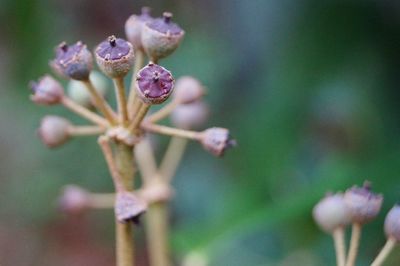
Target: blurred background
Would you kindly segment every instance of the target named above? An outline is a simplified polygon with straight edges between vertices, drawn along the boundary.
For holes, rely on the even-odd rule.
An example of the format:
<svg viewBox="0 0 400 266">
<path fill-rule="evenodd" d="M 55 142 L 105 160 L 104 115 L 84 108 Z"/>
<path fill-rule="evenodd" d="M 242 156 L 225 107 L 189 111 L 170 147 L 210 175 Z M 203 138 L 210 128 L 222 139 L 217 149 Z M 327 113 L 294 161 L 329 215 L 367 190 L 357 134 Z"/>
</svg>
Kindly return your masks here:
<svg viewBox="0 0 400 266">
<path fill-rule="evenodd" d="M 176 76 L 195 75 L 208 87 L 207 101 L 214 112 L 207 126 L 218 125 L 230 128 L 239 145 L 222 159 L 213 158 L 196 143 L 190 145 L 174 183 L 176 194 L 171 207 L 172 233 L 171 238 L 176 264 L 190 260 L 189 265 L 198 266 L 205 262 L 212 266 L 311 265 L 335 265 L 332 240 L 315 226 L 311 216 L 312 206 L 328 191 L 343 190 L 366 179 L 372 181 L 375 190 L 386 196 L 380 217 L 365 227 L 357 265 L 367 265 L 385 242 L 382 226 L 385 214 L 400 197 L 400 92 L 400 2 L 395 0 L 333 1 L 302 0 L 296 1 L 235 0 L 107 1 L 84 0 L 54 1 L 0 0 L 0 152 L 0 266 L 93 265 L 113 265 L 114 226 L 112 211 L 95 211 L 79 216 L 65 216 L 57 210 L 56 200 L 63 185 L 74 183 L 94 192 L 111 192 L 112 184 L 95 139 L 90 137 L 77 139 L 56 150 L 47 150 L 37 137 L 36 132 L 41 117 L 48 113 L 62 115 L 79 122 L 75 116 L 59 107 L 38 107 L 29 101 L 28 82 L 49 71 L 48 62 L 53 56 L 53 47 L 62 41 L 73 42 L 81 39 L 91 48 L 111 34 L 124 36 L 124 21 L 133 13 L 138 13 L 142 5 L 151 6 L 156 17 L 166 10 L 175 13 L 174 19 L 186 30 L 185 40 L 175 54 L 161 62 Z M 138 245 L 138 265 L 147 265 L 145 245 Z M 399 249 L 391 255 L 386 265 L 399 265 L 400 253 Z M 159 138 L 159 152 L 163 153 L 168 138 Z M 139 229 L 136 238 L 143 244 L 143 231 Z"/>
</svg>

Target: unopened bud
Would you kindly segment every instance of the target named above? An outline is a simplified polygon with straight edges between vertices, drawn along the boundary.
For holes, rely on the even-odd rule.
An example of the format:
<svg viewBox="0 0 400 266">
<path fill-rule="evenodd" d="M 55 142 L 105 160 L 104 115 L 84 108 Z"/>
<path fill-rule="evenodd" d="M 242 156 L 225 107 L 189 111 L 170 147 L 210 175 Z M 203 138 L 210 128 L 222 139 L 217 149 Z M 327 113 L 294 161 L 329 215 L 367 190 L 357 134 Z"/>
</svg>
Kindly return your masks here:
<svg viewBox="0 0 400 266">
<path fill-rule="evenodd" d="M 151 59 L 152 61 L 156 62 L 160 59 L 166 57 L 175 51 L 179 45 L 184 35 L 184 31 L 176 24 L 171 21 L 172 14 L 168 12 L 164 12 L 163 17 L 155 19 L 146 23 L 143 27 L 142 38 L 142 44 L 147 54 Z"/>
<path fill-rule="evenodd" d="M 175 85 L 175 90 L 173 94 L 173 96 L 179 103 L 184 104 L 193 103 L 191 102 L 197 101 L 202 98 L 205 92 L 204 88 L 200 82 L 196 79 L 192 77 L 188 76 L 178 78 Z"/>
<path fill-rule="evenodd" d="M 162 67 L 158 65 L 153 63 L 149 63 L 148 65 L 141 69 L 138 73 L 136 78 L 137 86 L 136 85 L 138 95 L 142 100 L 144 102 L 148 104 L 159 104 L 165 101 L 169 97 L 173 90 L 174 86 L 174 79 L 169 71 Z"/>
<path fill-rule="evenodd" d="M 33 93 L 31 96 L 31 100 L 37 104 L 46 105 L 51 105 L 60 104 L 61 100 L 64 95 L 63 87 L 60 83 L 49 75 L 45 75 L 36 82 L 32 81 L 30 84 L 31 89 Z"/>
<path fill-rule="evenodd" d="M 225 151 L 229 148 L 236 146 L 236 142 L 235 140 L 230 138 L 230 134 L 228 129 L 215 127 L 214 128 L 210 128 L 202 132 L 201 142 L 204 148 L 204 149 L 208 151 L 214 155 L 219 157 L 223 156 Z"/>
<path fill-rule="evenodd" d="M 38 134 L 43 143 L 50 148 L 58 147 L 66 142 L 69 138 L 68 129 L 70 125 L 69 121 L 63 118 L 58 116 L 49 115 L 42 118 L 40 126 L 38 130 Z"/>
<path fill-rule="evenodd" d="M 365 182 L 363 187 L 354 186 L 346 191 L 344 195 L 344 200 L 346 205 L 348 206 L 352 222 L 355 223 L 363 224 L 368 222 L 376 217 L 380 211 L 383 199 L 382 195 L 376 194 L 371 191 L 370 184 L 367 182 Z"/>
<path fill-rule="evenodd" d="M 132 45 L 124 39 L 118 38 L 114 36 L 110 36 L 104 41 L 100 43 L 97 47 L 95 51 L 97 64 L 103 72 L 108 76 L 112 78 L 124 77 L 128 73 L 132 67 L 134 60 L 134 53 Z"/>
<path fill-rule="evenodd" d="M 146 7 L 143 7 L 140 15 L 131 15 L 128 19 L 125 24 L 125 31 L 128 41 L 133 45 L 134 49 L 138 49 L 142 50 L 143 48 L 141 38 L 143 27 L 145 23 L 150 21 L 153 19 L 150 14 L 150 8 Z"/>
<path fill-rule="evenodd" d="M 171 114 L 171 120 L 172 124 L 179 128 L 186 129 L 186 130 L 191 129 L 197 129 L 203 126 L 206 122 L 208 118 L 209 112 L 209 108 L 205 103 L 201 101 L 197 101 L 189 104 L 180 105 L 175 108 Z"/>
<path fill-rule="evenodd" d="M 78 186 L 74 185 L 68 185 L 64 187 L 64 188 L 58 202 L 60 209 L 65 212 L 73 214 L 77 214 L 81 213 L 87 209 L 88 208 L 89 200 L 89 193 L 85 190 Z"/>
<path fill-rule="evenodd" d="M 134 194 L 130 192 L 118 192 L 116 196 L 115 208 L 115 212 L 117 220 L 122 223 L 133 222 L 138 225 L 139 221 L 140 215 L 146 211 L 147 207 L 146 202 Z"/>
<path fill-rule="evenodd" d="M 55 72 L 64 77 L 68 77 L 72 79 L 81 80 L 87 80 L 91 71 L 93 67 L 93 59 L 92 55 L 85 45 L 80 40 L 74 44 L 69 46 L 64 42 L 60 44 L 56 47 L 56 58 L 50 62 L 50 66 L 52 67 Z"/>
<path fill-rule="evenodd" d="M 328 233 L 332 233 L 335 229 L 346 226 L 350 223 L 350 215 L 349 210 L 344 201 L 343 193 L 337 193 L 335 194 L 326 196 L 314 207 L 313 212 L 313 216 L 315 221 L 322 230 Z"/>
<path fill-rule="evenodd" d="M 388 238 L 389 237 L 393 238 L 398 242 L 400 242 L 400 205 L 396 204 L 388 213 L 385 219 L 384 228 L 385 232 Z"/>
</svg>

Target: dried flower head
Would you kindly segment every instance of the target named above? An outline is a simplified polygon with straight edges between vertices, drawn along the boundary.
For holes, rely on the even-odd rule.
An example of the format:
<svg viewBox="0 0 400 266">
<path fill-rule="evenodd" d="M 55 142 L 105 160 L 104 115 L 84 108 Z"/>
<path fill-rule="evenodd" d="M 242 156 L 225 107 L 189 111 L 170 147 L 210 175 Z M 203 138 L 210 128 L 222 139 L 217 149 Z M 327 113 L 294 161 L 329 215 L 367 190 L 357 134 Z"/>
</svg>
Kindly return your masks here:
<svg viewBox="0 0 400 266">
<path fill-rule="evenodd" d="M 45 145 L 50 148 L 54 148 L 60 146 L 66 142 L 69 138 L 69 134 L 68 130 L 70 125 L 69 121 L 61 117 L 52 115 L 48 115 L 42 118 L 40 126 L 38 130 L 38 134 L 40 138 Z"/>
<path fill-rule="evenodd" d="M 40 78 L 38 82 L 33 81 L 29 84 L 34 95 L 31 95 L 31 100 L 37 104 L 46 105 L 52 105 L 60 103 L 64 94 L 63 88 L 61 84 L 56 80 L 49 75 L 46 75 Z"/>
<path fill-rule="evenodd" d="M 134 60 L 134 51 L 132 45 L 127 41 L 120 38 L 116 38 L 114 35 L 110 36 L 104 41 L 99 44 L 95 50 L 96 60 L 98 65 L 103 72 L 108 76 L 112 78 L 123 77 L 129 72 L 132 67 Z"/>
<path fill-rule="evenodd" d="M 223 156 L 225 151 L 230 148 L 236 146 L 236 141 L 230 137 L 230 134 L 228 129 L 224 128 L 213 127 L 206 130 L 202 132 L 201 140 L 200 140 L 204 148 L 204 149 L 208 151 L 214 155 L 219 157 Z"/>
<path fill-rule="evenodd" d="M 197 101 L 202 98 L 205 93 L 204 87 L 202 85 L 197 79 L 190 76 L 184 76 L 177 79 L 173 96 L 179 103 L 186 104 L 191 103 L 195 101 Z"/>
<path fill-rule="evenodd" d="M 385 219 L 384 228 L 387 237 L 391 237 L 395 239 L 396 241 L 400 242 L 400 205 L 396 204 L 388 213 Z"/>
<path fill-rule="evenodd" d="M 189 104 L 180 105 L 175 108 L 171 114 L 171 120 L 172 124 L 179 128 L 188 130 L 189 129 L 197 129 L 203 126 L 206 122 L 208 118 L 209 114 L 209 110 L 208 105 L 201 101 L 197 101 Z"/>
<path fill-rule="evenodd" d="M 77 214 L 81 213 L 87 209 L 88 208 L 89 200 L 89 196 L 87 191 L 78 186 L 74 185 L 69 185 L 65 186 L 60 197 L 58 201 L 59 206 L 62 211 L 73 214 Z"/>
<path fill-rule="evenodd" d="M 352 222 L 357 223 L 363 224 L 375 218 L 378 214 L 381 208 L 383 197 L 382 195 L 371 192 L 370 182 L 365 182 L 363 187 L 354 186 L 346 191 L 344 195 L 344 200 L 349 209 Z"/>
<path fill-rule="evenodd" d="M 143 48 L 141 38 L 143 27 L 145 23 L 150 21 L 153 19 L 150 14 L 150 8 L 146 7 L 142 7 L 140 15 L 131 15 L 128 19 L 125 24 L 125 31 L 128 41 L 133 45 L 134 49 L 138 49 L 143 50 Z"/>
<path fill-rule="evenodd" d="M 137 85 L 136 87 L 138 95 L 142 100 L 144 102 L 148 104 L 159 104 L 165 101 L 169 97 L 173 90 L 174 86 L 174 79 L 169 71 L 162 67 L 154 63 L 150 63 L 139 71 L 136 79 Z"/>
<path fill-rule="evenodd" d="M 146 202 L 134 194 L 130 192 L 118 192 L 116 196 L 115 208 L 115 212 L 117 220 L 122 223 L 133 222 L 138 225 L 139 221 L 140 215 L 146 211 L 147 207 Z"/>
<path fill-rule="evenodd" d="M 147 54 L 151 59 L 152 61 L 157 62 L 158 60 L 168 56 L 176 50 L 184 36 L 184 31 L 176 24 L 171 21 L 172 17 L 172 13 L 164 12 L 162 18 L 154 19 L 146 23 L 143 28 L 142 37 L 142 44 Z"/>
<path fill-rule="evenodd" d="M 50 66 L 52 67 L 55 72 L 64 77 L 68 77 L 72 79 L 81 80 L 87 80 L 91 71 L 93 67 L 93 60 L 92 55 L 85 44 L 80 41 L 70 46 L 63 42 L 56 47 L 56 58 L 50 62 Z"/>
<path fill-rule="evenodd" d="M 336 229 L 348 225 L 350 221 L 350 217 L 349 210 L 344 201 L 343 193 L 337 193 L 335 194 L 329 194 L 322 199 L 313 209 L 313 216 L 315 221 L 322 230 L 328 233 L 332 233 Z"/>
</svg>

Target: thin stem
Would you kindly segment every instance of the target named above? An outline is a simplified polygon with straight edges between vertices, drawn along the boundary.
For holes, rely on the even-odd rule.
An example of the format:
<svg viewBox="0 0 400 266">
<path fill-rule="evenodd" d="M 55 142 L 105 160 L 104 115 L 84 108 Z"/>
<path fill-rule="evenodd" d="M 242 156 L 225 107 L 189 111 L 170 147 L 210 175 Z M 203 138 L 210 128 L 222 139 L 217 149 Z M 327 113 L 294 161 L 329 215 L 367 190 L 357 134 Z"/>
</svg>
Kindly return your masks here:
<svg viewBox="0 0 400 266">
<path fill-rule="evenodd" d="M 89 206 L 94 209 L 109 209 L 114 208 L 115 200 L 115 193 L 90 193 L 89 196 Z"/>
<path fill-rule="evenodd" d="M 168 211 L 167 206 L 165 202 L 159 202 L 150 205 L 147 211 L 146 216 L 147 239 L 149 247 L 150 258 L 150 265 L 155 266 L 170 266 L 168 237 Z"/>
<path fill-rule="evenodd" d="M 345 260 L 346 262 L 345 255 L 345 247 L 344 234 L 344 230 L 342 227 L 338 227 L 340 228 L 335 229 L 333 233 L 333 237 L 334 241 L 336 254 L 337 266 L 345 266 Z"/>
<path fill-rule="evenodd" d="M 114 80 L 113 78 L 117 99 L 118 107 L 118 111 L 120 122 L 125 126 L 128 122 L 128 116 L 127 103 L 125 91 L 125 87 L 124 83 L 123 78 L 115 78 Z"/>
<path fill-rule="evenodd" d="M 174 128 L 155 124 L 147 123 L 143 123 L 142 126 L 143 129 L 150 132 L 162 134 L 177 137 L 190 139 L 195 140 L 199 140 L 201 137 L 202 133 L 200 132 L 193 131 Z"/>
<path fill-rule="evenodd" d="M 389 237 L 386 243 L 378 255 L 372 263 L 371 266 L 381 266 L 393 249 L 396 245 L 396 243 L 397 243 L 395 239 L 391 237 Z"/>
<path fill-rule="evenodd" d="M 174 176 L 185 151 L 186 145 L 187 147 L 188 140 L 184 138 L 172 137 L 166 152 L 161 162 L 160 168 L 159 170 L 160 176 L 164 178 L 167 183 L 170 183 L 173 177 Z"/>
<path fill-rule="evenodd" d="M 136 132 L 140 125 L 147 113 L 150 107 L 150 105 L 143 103 L 137 113 L 135 113 L 133 120 L 129 126 L 129 131 L 136 133 Z"/>
<path fill-rule="evenodd" d="M 128 109 L 129 117 L 132 118 L 134 114 L 135 104 L 136 100 L 138 100 L 137 98 L 135 86 L 136 86 L 136 78 L 138 71 L 142 68 L 144 61 L 144 55 L 143 51 L 139 50 L 138 50 L 136 51 L 135 52 L 135 62 L 134 69 L 132 75 L 131 81 L 130 90 L 128 98 L 128 105 L 127 103 Z"/>
<path fill-rule="evenodd" d="M 84 118 L 100 126 L 104 127 L 108 127 L 109 125 L 108 121 L 102 117 L 82 106 L 78 104 L 69 98 L 65 96 L 61 99 L 61 102 L 65 107 L 79 115 Z"/>
<path fill-rule="evenodd" d="M 352 226 L 352 232 L 351 236 L 350 245 L 347 258 L 346 266 L 354 266 L 357 256 L 361 234 L 362 225 L 358 223 L 354 223 Z"/>
<path fill-rule="evenodd" d="M 137 164 L 142 176 L 143 180 L 146 182 L 150 181 L 151 178 L 155 175 L 157 171 L 157 167 L 155 159 L 150 142 L 147 138 L 144 138 L 140 143 L 136 145 L 135 150 L 135 156 Z"/>
<path fill-rule="evenodd" d="M 94 87 L 89 78 L 88 80 L 86 80 L 82 81 L 88 90 L 91 95 L 93 100 L 96 107 L 105 117 L 112 125 L 115 125 L 116 123 L 113 110 L 111 108 L 101 95 L 98 92 Z"/>
<path fill-rule="evenodd" d="M 179 104 L 179 102 L 175 100 L 173 100 L 156 112 L 150 115 L 149 116 L 146 120 L 147 121 L 151 123 L 155 123 L 163 119 L 172 113 L 172 112 Z"/>
<path fill-rule="evenodd" d="M 96 135 L 101 134 L 105 132 L 105 128 L 104 127 L 96 126 L 78 126 L 72 125 L 68 127 L 68 134 L 71 136 L 85 136 Z"/>
<path fill-rule="evenodd" d="M 117 192 L 122 192 L 126 190 L 122 183 L 122 180 L 115 161 L 114 159 L 112 150 L 107 136 L 100 136 L 98 140 L 98 142 L 102 150 L 103 154 L 105 158 L 111 175 Z"/>
</svg>

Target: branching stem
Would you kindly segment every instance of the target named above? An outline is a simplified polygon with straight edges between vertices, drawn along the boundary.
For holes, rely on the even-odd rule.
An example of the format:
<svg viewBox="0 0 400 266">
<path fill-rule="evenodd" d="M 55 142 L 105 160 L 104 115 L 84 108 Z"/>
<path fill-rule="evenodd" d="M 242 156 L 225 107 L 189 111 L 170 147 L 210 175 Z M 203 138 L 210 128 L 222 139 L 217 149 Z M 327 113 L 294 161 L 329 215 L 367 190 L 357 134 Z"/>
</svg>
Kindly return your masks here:
<svg viewBox="0 0 400 266">
<path fill-rule="evenodd" d="M 387 240 L 387 241 L 382 249 L 378 255 L 372 263 L 371 266 L 381 266 L 396 245 L 396 241 L 394 238 L 390 237 Z"/>
</svg>

